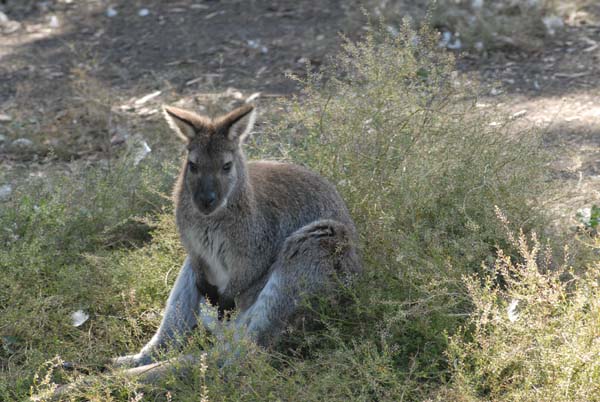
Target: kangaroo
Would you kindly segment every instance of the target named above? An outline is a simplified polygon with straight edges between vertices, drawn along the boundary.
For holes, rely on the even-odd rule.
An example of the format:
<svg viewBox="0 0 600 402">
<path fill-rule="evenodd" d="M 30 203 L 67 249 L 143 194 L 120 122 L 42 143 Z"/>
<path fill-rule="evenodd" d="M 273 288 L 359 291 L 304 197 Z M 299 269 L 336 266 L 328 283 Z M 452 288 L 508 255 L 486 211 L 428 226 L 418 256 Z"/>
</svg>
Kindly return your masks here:
<svg viewBox="0 0 600 402">
<path fill-rule="evenodd" d="M 140 367 L 154 362 L 158 351 L 164 348 L 181 346 L 182 338 L 199 325 L 217 334 L 225 312 L 236 308 L 238 312 L 237 318 L 231 322 L 237 339 L 247 339 L 261 346 L 268 347 L 276 341 L 306 297 L 325 295 L 335 290 L 336 277 L 349 280 L 362 270 L 357 248 L 356 229 L 345 204 L 333 185 L 315 173 L 298 165 L 268 161 L 247 162 L 242 149 L 243 142 L 253 127 L 256 112 L 253 104 L 246 104 L 215 120 L 180 108 L 165 106 L 163 110 L 168 124 L 185 143 L 187 150 L 174 191 L 176 224 L 187 255 L 168 299 L 160 327 L 149 342 L 137 354 L 120 357 L 113 361 L 116 366 Z"/>
</svg>

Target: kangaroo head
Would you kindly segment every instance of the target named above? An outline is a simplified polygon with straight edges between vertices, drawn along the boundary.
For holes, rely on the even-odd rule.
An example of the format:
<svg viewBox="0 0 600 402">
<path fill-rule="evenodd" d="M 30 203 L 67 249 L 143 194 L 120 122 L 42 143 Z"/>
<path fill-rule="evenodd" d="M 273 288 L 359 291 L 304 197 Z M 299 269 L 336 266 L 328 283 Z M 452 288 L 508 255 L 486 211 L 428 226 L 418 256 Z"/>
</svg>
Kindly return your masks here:
<svg viewBox="0 0 600 402">
<path fill-rule="evenodd" d="M 213 119 L 198 115 L 192 112 L 173 107 L 164 107 L 164 114 L 169 124 L 174 130 L 187 144 L 187 154 L 182 173 L 183 177 L 183 191 L 187 192 L 197 210 L 205 215 L 209 215 L 224 207 L 237 186 L 246 180 L 245 161 L 241 147 L 243 140 L 251 130 L 254 123 L 254 105 L 246 104 L 223 116 Z"/>
</svg>

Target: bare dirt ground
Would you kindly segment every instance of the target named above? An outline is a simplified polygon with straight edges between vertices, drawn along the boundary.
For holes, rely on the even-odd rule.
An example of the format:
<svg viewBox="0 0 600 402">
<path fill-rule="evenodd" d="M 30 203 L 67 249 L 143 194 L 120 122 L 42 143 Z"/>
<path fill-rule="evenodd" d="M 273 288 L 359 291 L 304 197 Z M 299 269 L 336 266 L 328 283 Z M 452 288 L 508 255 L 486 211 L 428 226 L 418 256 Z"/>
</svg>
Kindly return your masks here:
<svg viewBox="0 0 600 402">
<path fill-rule="evenodd" d="M 15 185 L 29 175 L 43 175 L 54 169 L 69 170 L 74 166 L 102 160 L 130 133 L 148 130 L 160 120 L 159 106 L 163 103 L 183 102 L 199 109 L 218 102 L 224 107 L 254 92 L 262 92 L 264 107 L 269 108 L 269 99 L 297 93 L 298 87 L 285 74 L 303 72 L 307 61 L 317 68 L 339 49 L 341 33 L 355 39 L 366 25 L 358 1 L 181 0 L 177 1 L 73 0 L 26 1 L 2 0 L 0 8 L 10 20 L 0 25 L 0 185 Z M 558 203 L 565 216 L 573 216 L 578 209 L 600 201 L 600 6 L 583 20 L 572 21 L 563 32 L 549 39 L 541 51 L 524 53 L 516 51 L 496 52 L 486 56 L 465 54 L 458 59 L 461 70 L 477 73 L 490 90 L 489 99 L 482 99 L 483 103 L 501 103 L 501 108 L 519 117 L 523 124 L 535 123 L 544 130 L 545 143 L 558 159 L 551 167 L 553 176 L 564 182 L 564 193 Z M 147 133 L 152 149 L 161 148 L 160 140 Z M 422 7 L 419 2 L 405 1 L 408 7 Z"/>
</svg>

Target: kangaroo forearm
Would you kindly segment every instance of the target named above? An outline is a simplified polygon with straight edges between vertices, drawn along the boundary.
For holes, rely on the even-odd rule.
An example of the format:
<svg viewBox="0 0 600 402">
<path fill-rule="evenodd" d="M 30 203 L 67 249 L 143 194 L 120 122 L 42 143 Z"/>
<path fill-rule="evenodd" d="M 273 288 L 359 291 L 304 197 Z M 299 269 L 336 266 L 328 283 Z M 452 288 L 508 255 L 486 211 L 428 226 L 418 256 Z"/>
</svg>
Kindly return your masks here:
<svg viewBox="0 0 600 402">
<path fill-rule="evenodd" d="M 159 348 L 165 347 L 169 344 L 176 346 L 181 343 L 183 337 L 190 331 L 197 326 L 197 317 L 198 307 L 201 300 L 196 284 L 196 276 L 191 264 L 189 256 L 185 261 L 173 288 L 168 298 L 163 318 L 159 328 L 155 334 L 142 350 L 142 354 L 148 354 Z"/>
</svg>

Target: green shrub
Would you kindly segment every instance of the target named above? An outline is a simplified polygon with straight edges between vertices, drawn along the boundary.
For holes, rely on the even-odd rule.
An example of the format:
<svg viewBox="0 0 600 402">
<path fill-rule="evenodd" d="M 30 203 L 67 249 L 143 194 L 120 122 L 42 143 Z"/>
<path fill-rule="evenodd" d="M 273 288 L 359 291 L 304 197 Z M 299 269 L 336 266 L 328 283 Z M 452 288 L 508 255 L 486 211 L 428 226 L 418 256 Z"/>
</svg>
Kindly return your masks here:
<svg viewBox="0 0 600 402">
<path fill-rule="evenodd" d="M 512 235 L 519 248 L 519 257 L 512 259 L 499 250 L 491 274 L 481 277 L 468 277 L 466 281 L 475 309 L 463 331 L 452 338 L 449 349 L 449 358 L 453 363 L 453 380 L 451 390 L 445 390 L 442 400 L 453 399 L 451 395 L 458 395 L 464 400 L 523 401 L 600 401 L 600 344 L 597 339 L 600 326 L 600 264 L 596 261 L 580 274 L 575 274 L 567 261 L 556 267 L 551 261 L 552 250 L 541 245 L 534 232 L 528 240 L 522 232 L 517 237 Z M 500 277 L 502 286 L 497 285 Z"/>
</svg>

